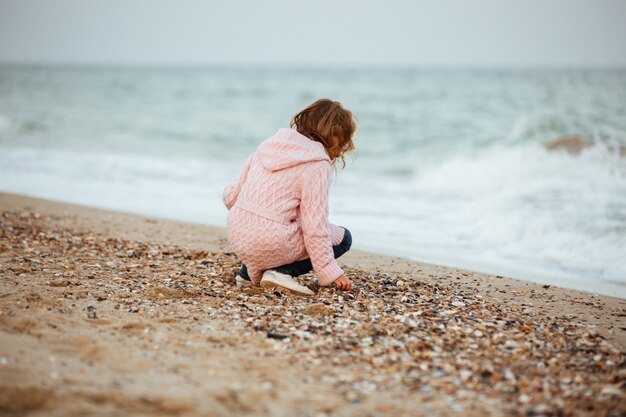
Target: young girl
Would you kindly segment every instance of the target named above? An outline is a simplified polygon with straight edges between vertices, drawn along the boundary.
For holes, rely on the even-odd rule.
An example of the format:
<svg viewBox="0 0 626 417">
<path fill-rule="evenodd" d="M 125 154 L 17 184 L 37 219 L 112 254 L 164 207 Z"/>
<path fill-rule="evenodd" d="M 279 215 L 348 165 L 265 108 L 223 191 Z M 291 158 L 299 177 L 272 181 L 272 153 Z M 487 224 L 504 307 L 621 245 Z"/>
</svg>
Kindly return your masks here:
<svg viewBox="0 0 626 417">
<path fill-rule="evenodd" d="M 314 295 L 310 289 L 298 283 L 293 277 L 315 270 L 320 285 L 325 286 L 334 282 L 338 289 L 350 291 L 351 283 L 335 260 L 351 247 L 351 235 L 348 229 L 328 223 L 328 193 L 333 167 L 339 160 L 345 168 L 344 154 L 354 149 L 352 139 L 356 126 L 352 113 L 335 101 L 321 98 L 294 116 L 289 129 L 281 128 L 272 136 L 261 143 L 257 150 L 248 159 L 239 178 L 224 189 L 223 202 L 229 210 L 227 224 L 228 236 L 236 254 L 244 263 L 236 279 L 238 285 L 260 285 L 266 288 L 282 288 L 301 295 Z"/>
</svg>

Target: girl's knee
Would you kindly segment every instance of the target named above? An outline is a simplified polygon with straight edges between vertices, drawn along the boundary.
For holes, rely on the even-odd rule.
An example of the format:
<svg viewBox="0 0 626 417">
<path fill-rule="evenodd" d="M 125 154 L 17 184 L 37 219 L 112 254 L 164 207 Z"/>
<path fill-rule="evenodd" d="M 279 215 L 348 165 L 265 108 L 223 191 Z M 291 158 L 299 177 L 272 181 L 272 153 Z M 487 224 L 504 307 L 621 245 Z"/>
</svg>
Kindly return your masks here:
<svg viewBox="0 0 626 417">
<path fill-rule="evenodd" d="M 352 243 L 352 237 L 351 233 L 348 229 L 342 226 L 342 228 L 344 228 L 344 235 L 343 239 L 340 244 L 347 252 L 351 247 Z"/>
</svg>

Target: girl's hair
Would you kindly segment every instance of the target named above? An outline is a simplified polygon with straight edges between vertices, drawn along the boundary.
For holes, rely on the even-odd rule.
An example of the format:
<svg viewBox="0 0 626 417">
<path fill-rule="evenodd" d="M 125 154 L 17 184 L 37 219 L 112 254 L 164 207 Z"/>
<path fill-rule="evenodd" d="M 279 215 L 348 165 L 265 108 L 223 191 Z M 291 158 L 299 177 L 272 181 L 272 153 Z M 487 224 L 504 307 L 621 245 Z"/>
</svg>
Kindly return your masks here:
<svg viewBox="0 0 626 417">
<path fill-rule="evenodd" d="M 352 138 L 356 130 L 356 123 L 354 118 L 352 112 L 342 107 L 339 102 L 326 99 L 319 99 L 297 114 L 292 118 L 290 126 L 295 129 L 301 134 L 312 140 L 319 142 L 323 145 L 333 164 L 340 159 L 343 168 L 345 164 L 344 154 L 353 150 L 354 146 Z"/>
</svg>

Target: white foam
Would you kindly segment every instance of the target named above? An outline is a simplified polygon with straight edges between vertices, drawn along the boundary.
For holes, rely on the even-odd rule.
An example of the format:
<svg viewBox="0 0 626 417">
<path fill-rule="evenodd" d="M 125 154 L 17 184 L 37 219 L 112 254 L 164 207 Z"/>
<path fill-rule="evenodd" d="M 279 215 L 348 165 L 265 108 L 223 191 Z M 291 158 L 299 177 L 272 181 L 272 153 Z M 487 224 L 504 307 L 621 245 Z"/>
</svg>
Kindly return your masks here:
<svg viewBox="0 0 626 417">
<path fill-rule="evenodd" d="M 342 171 L 331 191 L 331 220 L 352 229 L 356 247 L 404 256 L 423 261 L 449 265 L 626 297 L 626 161 L 602 146 L 590 148 L 576 158 L 565 153 L 547 152 L 538 143 L 509 147 L 493 147 L 473 154 L 459 155 L 422 169 L 407 183 L 384 177 L 370 177 L 365 170 Z M 0 154 L 0 189 L 4 191 L 172 219 L 224 226 L 226 213 L 221 201 L 222 188 L 239 173 L 242 164 L 229 161 L 107 153 L 81 153 L 76 151 L 5 147 Z"/>
<path fill-rule="evenodd" d="M 532 279 L 589 290 L 596 289 L 609 282 L 619 283 L 617 291 L 626 298 L 626 160 L 601 144 L 591 147 L 576 157 L 563 152 L 548 152 L 537 142 L 514 146 L 495 146 L 476 153 L 452 156 L 442 163 L 420 170 L 408 185 L 388 187 L 367 183 L 379 202 L 370 207 L 364 199 L 354 202 L 362 207 L 340 217 L 342 221 L 351 222 L 370 248 L 393 252 L 420 260 L 503 274 L 508 273 L 524 279 Z M 615 288 L 605 287 L 599 291 L 614 293 Z M 381 207 L 386 207 L 387 217 L 380 217 Z M 341 189 L 340 196 L 348 192 Z"/>
<path fill-rule="evenodd" d="M 232 170 L 217 161 L 208 162 L 199 160 L 123 155 L 110 153 L 92 154 L 58 150 L 40 150 L 25 148 L 4 148 L 0 154 L 0 188 L 4 191 L 98 207 L 198 223 L 224 225 L 226 210 L 220 206 L 222 188 L 227 176 L 234 175 Z"/>
</svg>

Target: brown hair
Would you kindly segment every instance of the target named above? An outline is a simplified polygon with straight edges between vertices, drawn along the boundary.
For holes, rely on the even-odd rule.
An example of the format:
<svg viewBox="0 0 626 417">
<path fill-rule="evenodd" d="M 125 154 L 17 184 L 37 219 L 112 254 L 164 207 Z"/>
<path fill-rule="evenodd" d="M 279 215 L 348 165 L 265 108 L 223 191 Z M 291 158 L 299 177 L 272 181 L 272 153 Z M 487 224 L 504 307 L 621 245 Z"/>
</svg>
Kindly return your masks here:
<svg viewBox="0 0 626 417">
<path fill-rule="evenodd" d="M 344 154 L 353 150 L 354 148 L 352 137 L 356 130 L 356 123 L 354 118 L 352 112 L 342 107 L 341 103 L 327 99 L 319 99 L 295 115 L 291 121 L 291 128 L 295 129 L 301 134 L 323 145 L 333 164 L 340 159 L 343 168 L 345 164 Z"/>
</svg>

